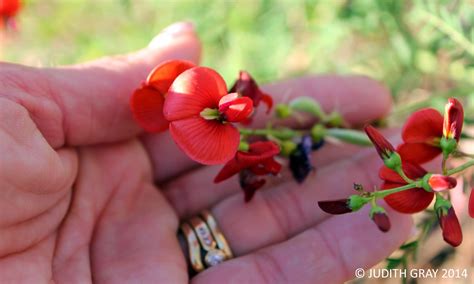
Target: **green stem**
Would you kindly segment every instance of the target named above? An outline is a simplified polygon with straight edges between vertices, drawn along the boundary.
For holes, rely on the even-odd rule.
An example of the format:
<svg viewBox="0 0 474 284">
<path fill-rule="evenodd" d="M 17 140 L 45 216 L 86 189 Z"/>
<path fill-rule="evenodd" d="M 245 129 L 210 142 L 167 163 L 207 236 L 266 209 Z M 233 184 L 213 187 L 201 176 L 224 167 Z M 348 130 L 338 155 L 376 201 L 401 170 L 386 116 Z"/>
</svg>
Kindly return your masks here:
<svg viewBox="0 0 474 284">
<path fill-rule="evenodd" d="M 474 159 L 467 162 L 462 165 L 455 168 L 447 171 L 447 175 L 449 176 L 463 171 L 468 168 L 472 166 L 474 166 Z"/>
<path fill-rule="evenodd" d="M 269 136 L 273 136 L 280 139 L 285 140 L 290 139 L 296 136 L 300 135 L 300 132 L 289 128 L 273 129 L 271 128 L 259 129 L 239 128 L 240 133 L 244 135 L 248 135 Z"/>
<path fill-rule="evenodd" d="M 419 187 L 421 187 L 422 186 L 418 183 L 420 182 L 414 182 L 400 187 L 394 188 L 388 190 L 378 191 L 373 193 L 373 196 L 378 199 L 379 198 L 383 198 L 391 194 L 403 191 L 414 188 Z"/>
<path fill-rule="evenodd" d="M 415 181 L 409 178 L 404 172 L 401 166 L 399 166 L 396 170 L 396 171 L 400 176 L 405 181 L 409 184 L 414 183 Z"/>
</svg>

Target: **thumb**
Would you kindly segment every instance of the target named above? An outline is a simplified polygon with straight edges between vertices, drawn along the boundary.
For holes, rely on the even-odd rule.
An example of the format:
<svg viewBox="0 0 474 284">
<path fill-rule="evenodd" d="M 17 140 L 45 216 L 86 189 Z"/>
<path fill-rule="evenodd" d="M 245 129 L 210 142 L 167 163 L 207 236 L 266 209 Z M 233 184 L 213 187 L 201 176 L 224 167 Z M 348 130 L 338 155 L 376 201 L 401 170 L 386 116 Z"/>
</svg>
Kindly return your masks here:
<svg viewBox="0 0 474 284">
<path fill-rule="evenodd" d="M 130 138 L 137 134 L 140 130 L 133 120 L 129 108 L 129 98 L 135 88 L 137 88 L 151 70 L 159 63 L 171 59 L 184 59 L 198 63 L 200 56 L 201 46 L 192 24 L 187 22 L 180 22 L 170 26 L 157 35 L 146 48 L 130 54 L 105 58 L 83 64 L 58 68 L 40 69 L 8 64 L 0 64 L 0 82 L 7 86 L 0 94 L 12 99 L 25 107 L 48 142 L 55 148 L 65 145 L 80 145 L 109 142 Z"/>
</svg>

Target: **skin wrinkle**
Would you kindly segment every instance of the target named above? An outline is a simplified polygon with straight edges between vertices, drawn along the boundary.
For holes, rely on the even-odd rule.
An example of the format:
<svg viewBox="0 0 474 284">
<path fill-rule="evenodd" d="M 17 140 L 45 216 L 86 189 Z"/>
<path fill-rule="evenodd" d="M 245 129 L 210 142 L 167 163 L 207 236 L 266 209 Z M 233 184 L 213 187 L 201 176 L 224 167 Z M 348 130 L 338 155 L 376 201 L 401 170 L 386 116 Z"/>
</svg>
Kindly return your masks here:
<svg viewBox="0 0 474 284">
<path fill-rule="evenodd" d="M 272 254 L 267 252 L 264 250 L 260 250 L 253 255 L 255 266 L 260 276 L 264 279 L 264 283 L 269 283 L 267 284 L 276 283 L 289 283 L 289 282 L 283 269 L 278 260 L 274 258 Z"/>
</svg>

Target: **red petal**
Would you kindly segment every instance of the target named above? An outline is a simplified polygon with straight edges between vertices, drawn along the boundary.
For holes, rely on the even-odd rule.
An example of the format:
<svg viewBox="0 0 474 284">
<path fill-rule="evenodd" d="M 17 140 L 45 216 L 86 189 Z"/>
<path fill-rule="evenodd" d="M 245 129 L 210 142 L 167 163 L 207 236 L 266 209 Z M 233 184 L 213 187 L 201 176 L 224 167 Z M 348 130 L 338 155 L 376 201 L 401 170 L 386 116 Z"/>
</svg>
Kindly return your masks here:
<svg viewBox="0 0 474 284">
<path fill-rule="evenodd" d="M 21 7 L 21 5 L 20 0 L 1 0 L 0 3 L 0 17 L 4 16 L 8 17 L 12 17 L 16 15 L 20 9 Z"/>
<path fill-rule="evenodd" d="M 241 122 L 246 120 L 250 116 L 253 111 L 253 103 L 251 99 L 247 97 L 238 97 L 238 93 L 231 93 L 221 98 L 219 105 L 219 112 L 224 115 L 226 121 L 231 122 Z"/>
<path fill-rule="evenodd" d="M 462 234 L 462 230 L 458 219 L 456 215 L 453 207 L 450 207 L 447 213 L 447 215 L 439 216 L 440 226 L 442 230 L 443 234 L 443 239 L 448 243 L 454 247 L 459 246 L 462 242 L 463 238 Z"/>
<path fill-rule="evenodd" d="M 217 121 L 208 121 L 198 117 L 174 121 L 170 122 L 170 132 L 174 140 L 183 151 L 192 159 L 200 163 L 208 165 L 221 164 L 230 160 L 236 154 L 240 140 L 240 133 L 235 127 L 230 124 L 223 124 Z"/>
<path fill-rule="evenodd" d="M 455 178 L 438 174 L 432 174 L 428 180 L 429 185 L 433 191 L 438 192 L 451 189 L 455 187 L 457 184 L 457 182 Z"/>
<path fill-rule="evenodd" d="M 206 108 L 218 108 L 220 99 L 227 94 L 226 85 L 222 77 L 215 71 L 209 68 L 203 67 L 195 67 L 185 71 L 176 78 L 168 91 L 164 107 L 164 116 L 170 121 L 183 119 L 198 115 Z"/>
<path fill-rule="evenodd" d="M 429 108 L 417 111 L 410 116 L 407 120 L 404 126 L 402 131 L 402 135 L 403 141 L 411 143 L 425 143 L 432 144 L 434 138 L 441 138 L 443 134 L 443 118 L 439 112 L 434 109 Z"/>
<path fill-rule="evenodd" d="M 214 183 L 218 183 L 227 179 L 238 173 L 243 169 L 236 159 L 234 158 L 224 165 L 224 167 L 222 168 L 214 179 Z"/>
<path fill-rule="evenodd" d="M 474 218 L 474 189 L 471 189 L 471 193 L 470 195 L 468 209 L 469 207 L 469 213 L 470 217 Z"/>
<path fill-rule="evenodd" d="M 266 175 L 270 174 L 275 175 L 279 173 L 282 167 L 281 165 L 272 158 L 268 159 L 260 162 L 258 165 L 250 167 L 250 170 L 256 175 Z"/>
<path fill-rule="evenodd" d="M 403 161 L 409 162 L 417 164 L 421 164 L 432 160 L 442 153 L 441 148 L 433 146 L 423 143 L 404 143 L 398 146 L 397 151 L 401 156 Z"/>
<path fill-rule="evenodd" d="M 416 213 L 422 211 L 427 208 L 430 204 L 434 196 L 434 192 L 428 192 L 423 189 L 419 188 L 415 188 L 392 194 L 384 198 L 387 204 L 397 211 L 403 213 L 410 213 L 408 214 Z M 382 185 L 382 189 L 388 189 L 398 187 L 401 185 L 397 183 L 389 183 L 387 182 Z"/>
<path fill-rule="evenodd" d="M 407 163 L 405 162 L 401 164 L 404 172 L 409 178 L 413 179 L 417 179 L 422 177 L 428 172 L 421 167 L 415 164 Z M 385 166 L 382 166 L 379 172 L 379 177 L 383 180 L 391 183 L 406 184 L 406 182 L 394 171 Z"/>
<path fill-rule="evenodd" d="M 251 200 L 255 194 L 256 191 L 265 185 L 266 181 L 265 179 L 259 179 L 254 182 L 250 184 L 245 185 L 242 189 L 244 192 L 244 198 L 245 202 L 247 202 L 251 201 Z"/>
<path fill-rule="evenodd" d="M 370 125 L 366 125 L 364 129 L 367 135 L 372 142 L 376 149 L 379 155 L 382 159 L 386 159 L 390 157 L 391 153 L 392 153 L 396 150 L 394 148 L 391 144 L 377 129 Z"/>
<path fill-rule="evenodd" d="M 459 101 L 454 98 L 450 98 L 445 108 L 444 120 L 443 129 L 443 135 L 448 138 L 455 138 L 458 142 L 461 135 L 464 117 L 464 113 L 462 105 Z"/>
<path fill-rule="evenodd" d="M 169 122 L 165 119 L 163 113 L 163 109 L 164 99 L 162 94 L 156 90 L 150 87 L 145 86 L 135 91 L 132 96 L 130 102 L 132 113 L 135 119 L 139 124 L 144 129 L 149 132 L 158 132 L 166 130 L 168 127 Z"/>
<path fill-rule="evenodd" d="M 265 104 L 267 107 L 267 109 L 266 113 L 269 114 L 273 106 L 273 100 L 271 96 L 266 94 L 263 94 L 262 96 L 262 100 Z"/>
<path fill-rule="evenodd" d="M 163 94 L 166 94 L 169 88 L 173 82 L 177 77 L 179 75 L 186 70 L 191 68 L 195 66 L 194 64 L 188 61 L 180 60 L 169 60 L 155 67 L 149 74 L 146 82 L 148 86 L 151 86 L 158 90 Z"/>
</svg>

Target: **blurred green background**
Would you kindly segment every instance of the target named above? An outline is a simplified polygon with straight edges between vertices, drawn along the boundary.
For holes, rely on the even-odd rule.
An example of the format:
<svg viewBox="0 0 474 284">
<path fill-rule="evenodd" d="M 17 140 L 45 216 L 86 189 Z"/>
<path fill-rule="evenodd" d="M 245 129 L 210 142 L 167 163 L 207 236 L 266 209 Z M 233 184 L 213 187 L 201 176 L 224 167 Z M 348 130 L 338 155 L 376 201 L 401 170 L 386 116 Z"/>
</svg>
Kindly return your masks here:
<svg viewBox="0 0 474 284">
<path fill-rule="evenodd" d="M 425 105 L 443 106 L 445 96 L 466 97 L 467 109 L 474 110 L 474 0 L 405 1 L 397 0 L 317 0 L 296 1 L 248 0 L 231 1 L 175 0 L 156 1 L 148 0 L 49 0 L 24 0 L 24 7 L 18 18 L 19 32 L 4 43 L 0 58 L 6 61 L 45 66 L 75 63 L 107 55 L 127 52 L 143 47 L 163 28 L 176 21 L 189 20 L 194 22 L 204 45 L 203 64 L 215 68 L 230 82 L 236 77 L 238 70 L 243 69 L 250 71 L 260 83 L 310 73 L 355 73 L 368 75 L 384 82 L 391 90 L 396 101 L 403 101 L 398 114 Z"/>
</svg>

